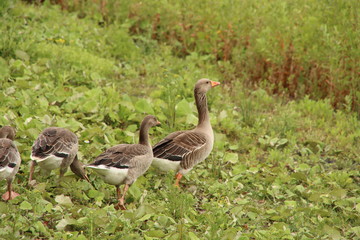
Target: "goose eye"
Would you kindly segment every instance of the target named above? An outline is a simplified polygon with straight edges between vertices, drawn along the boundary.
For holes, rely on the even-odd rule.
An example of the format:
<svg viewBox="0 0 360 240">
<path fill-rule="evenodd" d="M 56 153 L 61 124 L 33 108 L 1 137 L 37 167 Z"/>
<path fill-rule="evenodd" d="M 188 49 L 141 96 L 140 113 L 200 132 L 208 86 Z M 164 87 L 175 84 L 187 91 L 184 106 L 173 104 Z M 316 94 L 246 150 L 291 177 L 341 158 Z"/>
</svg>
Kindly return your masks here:
<svg viewBox="0 0 360 240">
<path fill-rule="evenodd" d="M 211 82 L 209 81 L 205 82 L 208 84 Z"/>
</svg>

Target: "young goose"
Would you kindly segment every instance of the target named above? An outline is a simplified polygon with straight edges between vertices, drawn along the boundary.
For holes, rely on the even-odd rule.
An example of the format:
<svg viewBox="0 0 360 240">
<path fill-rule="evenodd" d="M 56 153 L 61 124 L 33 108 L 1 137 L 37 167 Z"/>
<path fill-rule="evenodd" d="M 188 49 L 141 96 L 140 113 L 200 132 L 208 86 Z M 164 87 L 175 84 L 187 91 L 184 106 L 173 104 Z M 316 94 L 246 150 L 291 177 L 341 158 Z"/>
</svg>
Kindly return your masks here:
<svg viewBox="0 0 360 240">
<path fill-rule="evenodd" d="M 194 95 L 198 113 L 198 124 L 195 129 L 184 131 L 179 131 L 171 133 L 153 147 L 154 159 L 152 165 L 163 171 L 173 170 L 177 172 L 175 185 L 179 187 L 179 182 L 183 175 L 190 171 L 194 166 L 205 159 L 210 153 L 213 147 L 214 139 L 213 131 L 211 126 L 207 103 L 206 93 L 212 88 L 220 84 L 219 82 L 211 81 L 207 79 L 199 79 L 195 85 L 194 91 Z"/>
<path fill-rule="evenodd" d="M 43 169 L 50 171 L 60 167 L 60 180 L 68 169 L 69 165 L 71 169 L 75 174 L 89 182 L 89 180 L 84 170 L 82 163 L 78 160 L 77 156 L 78 146 L 78 138 L 74 133 L 67 129 L 56 127 L 49 127 L 44 130 L 39 136 L 34 143 L 32 147 L 31 159 L 32 159 L 30 170 L 29 182 L 30 186 L 34 184 L 33 179 L 33 174 L 35 167 L 37 164 Z"/>
<path fill-rule="evenodd" d="M 20 195 L 17 193 L 12 191 L 12 182 L 17 172 L 18 172 L 21 161 L 20 155 L 16 146 L 12 140 L 14 139 L 15 135 L 15 129 L 9 126 L 5 126 L 0 129 L 0 180 L 6 179 L 7 183 L 7 192 L 2 195 L 2 199 L 6 201 L 13 199 Z"/>
<path fill-rule="evenodd" d="M 116 186 L 117 196 L 119 202 L 115 208 L 125 210 L 124 199 L 128 188 L 134 183 L 137 178 L 145 173 L 151 164 L 153 158 L 153 154 L 149 140 L 148 132 L 150 127 L 156 126 L 161 123 L 153 116 L 149 115 L 144 118 L 141 124 L 138 144 L 122 144 L 111 147 L 97 157 L 93 163 L 87 165 L 88 168 L 92 168 L 106 183 Z M 122 196 L 121 196 L 119 185 L 125 184 Z"/>
</svg>

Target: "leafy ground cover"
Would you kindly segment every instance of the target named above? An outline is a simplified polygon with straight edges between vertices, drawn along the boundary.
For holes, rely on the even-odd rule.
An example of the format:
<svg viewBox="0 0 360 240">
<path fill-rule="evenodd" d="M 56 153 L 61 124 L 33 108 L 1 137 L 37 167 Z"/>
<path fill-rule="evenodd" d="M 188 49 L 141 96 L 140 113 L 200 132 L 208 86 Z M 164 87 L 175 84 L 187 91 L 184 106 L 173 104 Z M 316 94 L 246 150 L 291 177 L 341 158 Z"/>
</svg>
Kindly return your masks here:
<svg viewBox="0 0 360 240">
<path fill-rule="evenodd" d="M 0 59 L 1 90 L 0 95 L 0 125 L 14 125 L 17 129 L 17 143 L 23 162 L 14 185 L 15 190 L 22 195 L 8 203 L 0 202 L 0 238 L 7 239 L 247 239 L 360 239 L 359 155 L 360 123 L 351 98 L 344 102 L 340 110 L 334 110 L 332 99 L 314 100 L 304 97 L 295 101 L 270 95 L 265 86 L 252 90 L 244 87 L 248 68 L 236 75 L 221 71 L 220 64 L 229 69 L 233 67 L 227 60 L 214 63 L 214 56 L 197 48 L 182 55 L 171 43 L 140 29 L 149 29 L 143 21 L 135 21 L 122 10 L 111 20 L 103 22 L 103 16 L 86 7 L 81 11 L 61 11 L 59 6 L 47 4 L 36 6 L 15 2 L 4 7 L 0 21 Z M 173 174 L 163 174 L 152 168 L 130 188 L 126 211 L 115 211 L 115 190 L 90 172 L 90 178 L 95 187 L 78 179 L 70 171 L 59 184 L 55 172 L 49 176 L 35 175 L 41 183 L 33 189 L 27 186 L 29 156 L 32 143 L 43 128 L 50 126 L 68 127 L 78 135 L 80 142 L 79 156 L 82 162 L 89 163 L 105 149 L 119 143 L 132 143 L 137 141 L 138 125 L 145 114 L 155 114 L 163 124 L 150 132 L 153 144 L 171 131 L 193 127 L 197 121 L 192 93 L 195 81 L 203 76 L 224 83 L 209 93 L 209 102 L 213 127 L 216 133 L 216 142 L 211 156 L 185 177 L 181 191 L 173 187 Z M 272 46 L 264 44 L 264 50 L 272 51 Z M 158 5 L 154 5 L 158 11 L 166 11 Z M 315 30 L 304 31 L 312 36 Z M 5 192 L 5 181 L 0 189 Z M 141 23 L 137 30 L 131 27 Z M 272 8 L 265 5 L 263 11 Z"/>
</svg>

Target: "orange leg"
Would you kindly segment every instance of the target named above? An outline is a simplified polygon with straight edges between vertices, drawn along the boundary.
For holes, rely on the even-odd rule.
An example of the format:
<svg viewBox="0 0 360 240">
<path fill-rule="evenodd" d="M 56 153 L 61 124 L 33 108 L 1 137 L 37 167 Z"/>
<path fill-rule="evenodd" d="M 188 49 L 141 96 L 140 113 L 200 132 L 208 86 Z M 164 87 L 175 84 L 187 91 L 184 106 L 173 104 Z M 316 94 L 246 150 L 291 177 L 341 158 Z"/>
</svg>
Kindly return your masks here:
<svg viewBox="0 0 360 240">
<path fill-rule="evenodd" d="M 6 201 L 14 199 L 15 197 L 19 196 L 19 194 L 15 192 L 12 191 L 12 188 L 11 181 L 8 181 L 8 191 L 6 193 L 2 195 L 2 199 Z"/>
<path fill-rule="evenodd" d="M 176 175 L 176 180 L 174 185 L 177 187 L 181 187 L 179 185 L 180 179 L 181 179 L 183 175 L 182 174 L 178 172 Z"/>
<path fill-rule="evenodd" d="M 117 187 L 117 194 L 119 202 L 115 207 L 115 209 L 117 209 L 126 210 L 125 203 L 125 196 L 129 188 L 129 185 L 127 184 L 125 184 L 122 197 L 120 199 L 120 190 L 118 186 Z"/>
</svg>

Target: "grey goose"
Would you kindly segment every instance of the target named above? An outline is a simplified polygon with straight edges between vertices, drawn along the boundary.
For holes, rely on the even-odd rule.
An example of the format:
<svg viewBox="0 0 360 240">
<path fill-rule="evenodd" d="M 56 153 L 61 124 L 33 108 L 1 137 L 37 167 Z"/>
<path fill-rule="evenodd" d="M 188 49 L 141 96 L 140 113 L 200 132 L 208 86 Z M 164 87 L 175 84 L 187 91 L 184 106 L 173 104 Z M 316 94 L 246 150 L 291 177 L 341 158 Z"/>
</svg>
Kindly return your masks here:
<svg viewBox="0 0 360 240">
<path fill-rule="evenodd" d="M 12 182 L 15 176 L 19 169 L 21 162 L 20 155 L 16 146 L 13 141 L 15 137 L 15 129 L 9 126 L 5 126 L 0 129 L 0 180 L 6 179 L 7 183 L 7 192 L 2 195 L 2 199 L 7 201 L 13 199 L 19 195 L 18 193 L 12 191 Z"/>
<path fill-rule="evenodd" d="M 152 165 L 163 171 L 173 170 L 177 172 L 175 185 L 179 187 L 179 182 L 183 175 L 187 173 L 197 164 L 207 158 L 212 150 L 214 141 L 214 136 L 210 121 L 208 109 L 206 93 L 212 88 L 220 84 L 219 82 L 212 81 L 208 79 L 199 79 L 195 85 L 194 94 L 196 105 L 198 112 L 198 124 L 194 129 L 185 131 L 177 131 L 170 134 L 156 144 L 153 148 L 154 159 Z"/>
<path fill-rule="evenodd" d="M 143 120 L 140 127 L 139 140 L 139 144 L 119 144 L 108 149 L 97 157 L 94 162 L 86 166 L 87 167 L 93 169 L 106 183 L 117 186 L 116 188 L 118 203 L 114 208 L 125 210 L 125 196 L 130 186 L 134 183 L 137 178 L 145 173 L 150 166 L 153 158 L 153 154 L 151 146 L 149 142 L 149 135 L 148 137 L 149 128 L 161 124 L 153 115 L 148 115 Z M 120 186 L 125 183 L 122 196 L 121 197 Z"/>
<path fill-rule="evenodd" d="M 33 175 L 36 165 L 38 165 L 43 169 L 50 171 L 55 169 L 60 168 L 60 179 L 61 179 L 69 167 L 75 174 L 89 182 L 89 180 L 86 174 L 82 163 L 78 159 L 77 155 L 78 149 L 78 139 L 76 135 L 68 129 L 57 127 L 50 127 L 43 130 L 35 141 L 32 147 L 31 158 L 32 160 L 30 169 L 29 184 L 32 185 L 34 184 Z"/>
</svg>

